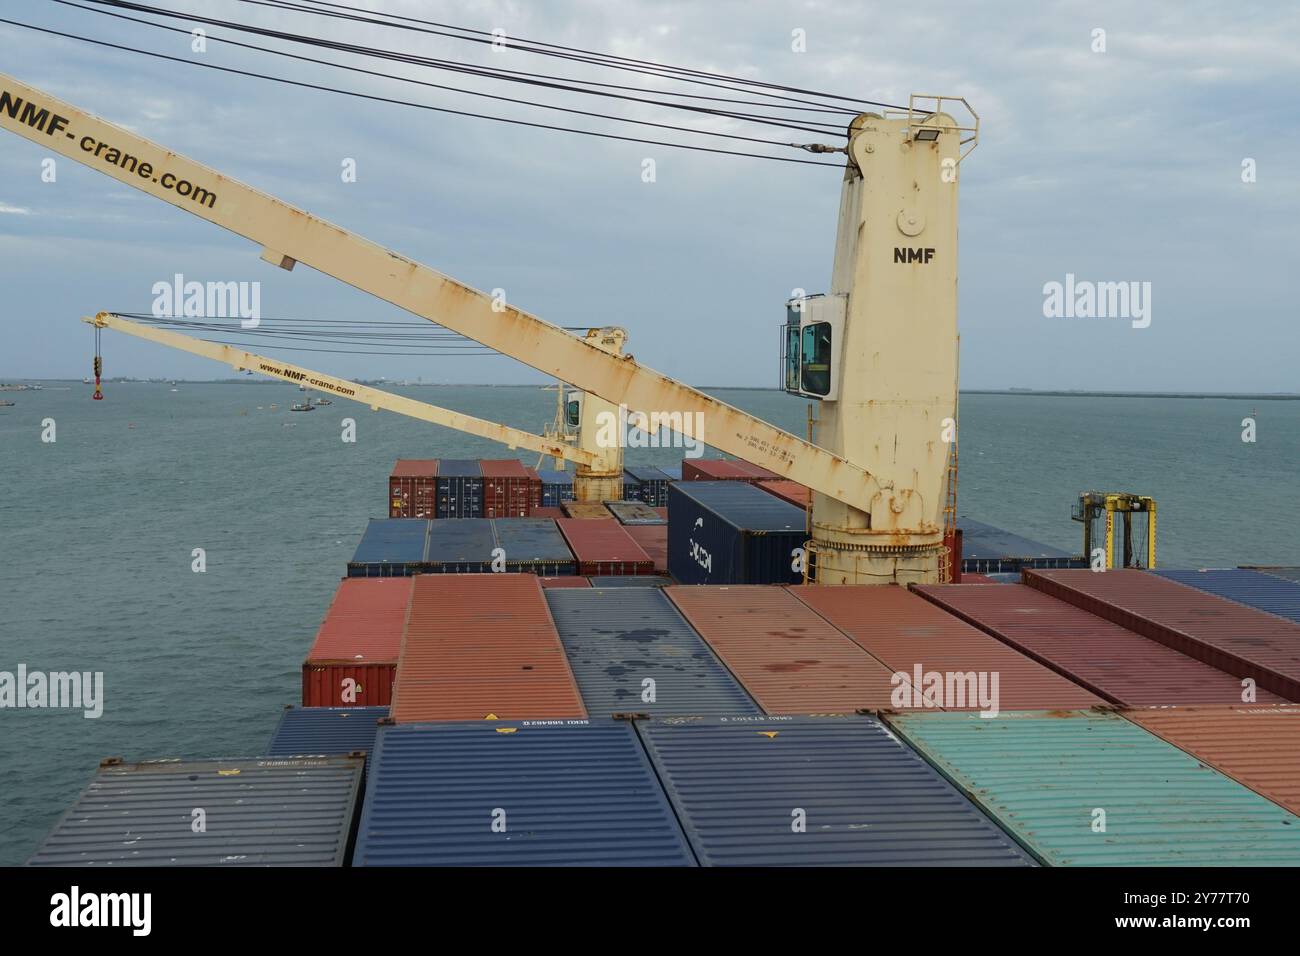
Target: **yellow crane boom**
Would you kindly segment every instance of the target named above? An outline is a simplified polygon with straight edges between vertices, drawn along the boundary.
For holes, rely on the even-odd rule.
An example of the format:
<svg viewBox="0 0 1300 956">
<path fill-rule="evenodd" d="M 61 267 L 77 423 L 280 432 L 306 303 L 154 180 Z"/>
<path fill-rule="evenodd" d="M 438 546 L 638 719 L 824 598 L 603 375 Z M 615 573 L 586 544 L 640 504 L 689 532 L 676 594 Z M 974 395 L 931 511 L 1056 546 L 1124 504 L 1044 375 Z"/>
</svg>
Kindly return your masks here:
<svg viewBox="0 0 1300 956">
<path fill-rule="evenodd" d="M 880 485 L 866 469 L 623 356 L 610 353 L 551 324 L 363 238 L 84 111 L 41 90 L 0 73 L 0 127 L 244 237 L 261 246 L 261 258 L 288 271 L 299 262 L 483 344 L 499 352 L 604 399 L 642 412 L 681 413 L 684 421 L 702 412 L 707 444 L 806 485 L 829 498 L 865 513 L 879 507 Z"/>
<path fill-rule="evenodd" d="M 92 317 L 83 317 L 83 321 L 98 328 L 106 328 L 226 364 L 237 371 L 248 370 L 367 405 L 376 410 L 382 409 L 500 442 L 512 449 L 521 448 L 541 454 L 563 458 L 581 465 L 593 465 L 598 459 L 597 455 L 551 439 L 440 407 L 222 344 L 209 342 L 179 333 L 141 324 L 106 311 Z"/>
</svg>

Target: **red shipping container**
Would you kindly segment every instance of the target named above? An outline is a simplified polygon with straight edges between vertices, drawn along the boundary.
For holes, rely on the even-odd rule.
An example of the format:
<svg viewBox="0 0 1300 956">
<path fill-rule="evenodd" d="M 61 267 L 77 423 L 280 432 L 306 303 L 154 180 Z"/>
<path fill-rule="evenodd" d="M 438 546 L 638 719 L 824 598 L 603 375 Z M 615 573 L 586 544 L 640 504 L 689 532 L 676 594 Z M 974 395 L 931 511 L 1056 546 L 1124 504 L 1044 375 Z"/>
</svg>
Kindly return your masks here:
<svg viewBox="0 0 1300 956">
<path fill-rule="evenodd" d="M 781 480 L 781 476 L 775 472 L 761 466 L 745 461 L 737 460 L 731 463 L 738 467 L 745 473 L 760 481 L 765 480 Z"/>
<path fill-rule="evenodd" d="M 578 574 L 585 576 L 604 576 L 654 574 L 654 562 L 618 521 L 611 517 L 604 519 L 564 518 L 556 522 L 578 562 Z"/>
<path fill-rule="evenodd" d="M 1300 702 L 1300 624 L 1140 570 L 1124 569 L 1095 572 L 1088 570 L 1024 570 L 1023 582 L 1037 589 L 1136 632 L 1239 678 L 1252 678 L 1258 686 L 1293 702 Z"/>
<path fill-rule="evenodd" d="M 960 582 L 954 583 L 986 585 L 997 584 L 1000 583 L 992 578 L 982 574 L 962 572 Z"/>
<path fill-rule="evenodd" d="M 684 459 L 682 463 L 682 481 L 699 480 L 728 480 L 757 481 L 758 477 L 753 473 L 743 468 L 739 462 L 717 459 Z"/>
<path fill-rule="evenodd" d="M 761 489 L 798 507 L 806 509 L 809 505 L 811 500 L 811 493 L 809 488 L 797 482 L 786 480 L 779 479 L 775 480 L 761 480 L 756 483 Z"/>
<path fill-rule="evenodd" d="M 530 517 L 558 519 L 566 517 L 564 511 L 558 507 L 537 507 L 532 509 Z"/>
<path fill-rule="evenodd" d="M 526 466 L 525 471 L 528 477 L 529 483 L 529 516 L 536 516 L 537 509 L 541 508 L 542 488 L 542 480 L 536 469 Z"/>
<path fill-rule="evenodd" d="M 415 518 L 432 519 L 436 517 L 436 482 L 439 460 L 398 459 L 389 478 L 389 518 Z"/>
<path fill-rule="evenodd" d="M 442 720 L 585 718 L 587 714 L 537 577 L 530 574 L 490 573 L 486 574 L 438 574 L 415 576 L 409 620 L 403 638 L 390 714 L 396 723 Z"/>
<path fill-rule="evenodd" d="M 1106 703 L 1102 698 L 937 607 L 920 596 L 896 585 L 799 586 L 788 588 L 798 598 L 893 671 L 914 675 L 918 666 L 923 674 L 989 674 L 989 689 L 994 672 L 998 675 L 998 707 L 1001 712 L 1019 710 L 1088 708 Z M 956 701 L 939 702 L 946 709 L 977 710 L 967 698 L 966 706 L 958 706 Z"/>
<path fill-rule="evenodd" d="M 645 552 L 652 559 L 655 573 L 666 574 L 668 566 L 668 527 L 664 525 L 625 525 L 624 530 Z"/>
<path fill-rule="evenodd" d="M 590 588 L 591 584 L 588 578 L 577 576 L 562 576 L 558 577 L 543 577 L 538 579 L 543 589 L 562 588 Z"/>
<path fill-rule="evenodd" d="M 659 517 L 666 521 L 667 521 L 669 516 L 668 509 L 665 505 L 664 507 L 657 507 L 653 509 Z"/>
<path fill-rule="evenodd" d="M 302 667 L 303 706 L 380 706 L 389 705 L 402 636 L 412 593 L 412 578 L 346 578 L 340 584 Z"/>
<path fill-rule="evenodd" d="M 528 517 L 532 512 L 534 493 L 540 499 L 540 477 L 535 484 L 520 461 L 512 460 L 482 460 L 480 464 L 483 481 L 483 518 Z"/>
</svg>

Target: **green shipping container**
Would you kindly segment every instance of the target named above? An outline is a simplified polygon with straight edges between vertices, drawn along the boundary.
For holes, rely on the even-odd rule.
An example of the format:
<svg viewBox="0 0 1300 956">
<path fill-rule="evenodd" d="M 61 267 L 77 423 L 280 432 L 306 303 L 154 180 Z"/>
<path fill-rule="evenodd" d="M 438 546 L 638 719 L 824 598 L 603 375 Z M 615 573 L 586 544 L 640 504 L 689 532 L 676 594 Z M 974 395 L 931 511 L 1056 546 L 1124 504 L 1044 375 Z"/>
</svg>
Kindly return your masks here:
<svg viewBox="0 0 1300 956">
<path fill-rule="evenodd" d="M 1300 818 L 1115 714 L 1094 710 L 1007 712 L 991 720 L 967 713 L 924 713 L 889 715 L 889 724 L 1043 863 L 1058 866 L 1231 866 L 1300 865 Z"/>
</svg>

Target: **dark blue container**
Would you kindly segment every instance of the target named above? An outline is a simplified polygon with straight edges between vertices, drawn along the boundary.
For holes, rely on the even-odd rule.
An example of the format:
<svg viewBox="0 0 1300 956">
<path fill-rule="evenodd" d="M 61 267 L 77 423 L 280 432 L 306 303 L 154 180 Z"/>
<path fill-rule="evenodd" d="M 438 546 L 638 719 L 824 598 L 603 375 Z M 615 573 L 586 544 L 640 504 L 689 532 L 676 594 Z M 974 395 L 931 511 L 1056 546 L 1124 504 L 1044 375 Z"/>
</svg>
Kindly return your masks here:
<svg viewBox="0 0 1300 956">
<path fill-rule="evenodd" d="M 388 707 L 290 707 L 285 710 L 267 748 L 267 756 L 326 755 L 348 754 L 359 751 L 370 753 L 373 749 L 379 721 L 388 716 Z"/>
<path fill-rule="evenodd" d="M 652 467 L 630 467 L 625 470 L 626 474 L 640 483 L 640 500 L 652 507 L 667 507 L 668 485 L 672 479 L 660 469 Z"/>
<path fill-rule="evenodd" d="M 482 518 L 436 520 L 430 523 L 428 548 L 426 558 L 421 570 L 426 573 L 487 573 L 492 571 L 492 554 L 496 544 L 491 520 Z"/>
<path fill-rule="evenodd" d="M 591 588 L 547 589 L 544 593 L 588 713 L 595 719 L 624 711 L 659 715 L 688 714 L 756 714 L 762 712 L 659 588 Z"/>
<path fill-rule="evenodd" d="M 1180 570 L 1158 569 L 1154 572 L 1161 576 L 1235 602 L 1255 608 L 1300 623 L 1300 584 L 1275 575 L 1240 569 Z"/>
<path fill-rule="evenodd" d="M 674 583 L 671 578 L 663 576 L 645 575 L 632 575 L 628 576 L 594 576 L 589 578 L 592 588 L 660 588 L 669 586 Z"/>
<path fill-rule="evenodd" d="M 365 801 L 353 855 L 354 866 L 614 866 L 695 865 L 694 857 L 630 722 L 571 720 L 516 722 L 483 721 L 418 723 L 382 727 L 370 763 Z"/>
<path fill-rule="evenodd" d="M 436 518 L 478 518 L 483 516 L 483 483 L 479 460 L 441 459 L 436 482 Z"/>
<path fill-rule="evenodd" d="M 553 519 L 540 518 L 497 519 L 493 522 L 497 546 L 503 550 L 506 571 L 535 574 L 546 577 L 573 575 L 577 574 L 577 562 Z"/>
<path fill-rule="evenodd" d="M 765 584 L 802 582 L 801 557 L 807 540 L 805 511 L 752 485 L 741 481 L 690 481 L 670 484 L 669 498 L 668 569 L 675 580 L 683 584 Z"/>
<path fill-rule="evenodd" d="M 962 531 L 962 571 L 976 573 L 1000 573 L 1017 572 L 1023 568 L 1076 568 L 1089 566 L 1083 557 L 962 516 L 957 519 L 957 525 Z"/>
<path fill-rule="evenodd" d="M 788 866 L 1034 866 L 1034 861 L 1022 848 L 924 760 L 873 717 L 845 715 L 801 717 L 751 717 L 659 718 L 635 723 L 701 865 Z"/>
<path fill-rule="evenodd" d="M 673 466 L 665 466 L 659 469 L 667 476 L 670 481 L 678 481 L 682 480 L 682 469 L 680 464 Z"/>
<path fill-rule="evenodd" d="M 625 469 L 623 475 L 622 483 L 623 491 L 622 498 L 626 501 L 634 501 L 641 500 L 641 482 L 631 475 L 629 471 Z"/>
<path fill-rule="evenodd" d="M 573 473 L 564 471 L 552 470 L 537 470 L 542 482 L 542 507 L 560 507 L 562 501 L 574 500 L 573 481 Z"/>
<path fill-rule="evenodd" d="M 426 559 L 428 531 L 431 522 L 424 519 L 370 519 L 366 530 L 347 568 L 348 577 L 405 576 L 417 573 Z"/>
</svg>

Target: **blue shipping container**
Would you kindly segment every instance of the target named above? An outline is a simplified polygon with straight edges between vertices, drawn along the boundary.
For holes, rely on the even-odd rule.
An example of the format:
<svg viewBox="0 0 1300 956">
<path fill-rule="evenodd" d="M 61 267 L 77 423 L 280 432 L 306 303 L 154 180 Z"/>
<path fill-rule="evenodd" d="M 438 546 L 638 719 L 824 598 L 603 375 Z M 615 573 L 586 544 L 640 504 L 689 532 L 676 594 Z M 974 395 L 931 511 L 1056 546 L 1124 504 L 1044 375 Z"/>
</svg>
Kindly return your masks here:
<svg viewBox="0 0 1300 956">
<path fill-rule="evenodd" d="M 962 530 L 962 570 L 974 573 L 1018 572 L 1022 568 L 1071 568 L 1086 567 L 1087 563 L 1082 557 L 963 516 L 957 519 L 957 526 Z"/>
<path fill-rule="evenodd" d="M 666 466 L 659 469 L 668 477 L 670 481 L 678 481 L 682 480 L 682 469 L 680 464 L 673 466 Z"/>
<path fill-rule="evenodd" d="M 624 588 L 607 590 L 594 588 L 549 589 L 544 592 L 587 711 L 594 718 L 621 712 L 638 712 L 656 715 L 691 714 L 759 714 L 759 708 L 659 588 Z"/>
<path fill-rule="evenodd" d="M 594 576 L 589 579 L 593 588 L 660 588 L 669 586 L 674 583 L 671 578 L 663 576 L 647 575 L 634 575 L 630 576 Z"/>
<path fill-rule="evenodd" d="M 479 460 L 441 459 L 436 480 L 436 518 L 480 518 L 483 513 L 483 484 Z"/>
<path fill-rule="evenodd" d="M 836 865 L 873 866 L 1032 866 L 1035 862 L 1019 845 L 921 758 L 872 717 L 849 715 L 726 717 L 638 719 L 636 726 L 702 865 L 789 866 Z"/>
<path fill-rule="evenodd" d="M 625 469 L 623 476 L 623 500 L 641 500 L 641 484 L 639 480 L 634 477 Z"/>
<path fill-rule="evenodd" d="M 492 571 L 492 552 L 496 546 L 492 519 L 476 518 L 437 520 L 430 522 L 429 541 L 426 560 L 421 570 L 427 573 L 488 573 Z"/>
<path fill-rule="evenodd" d="M 695 860 L 630 721 L 553 720 L 533 722 L 476 721 L 403 724 L 381 728 L 370 766 L 363 811 L 352 862 L 358 866 L 580 865 L 591 866 L 695 865 Z"/>
<path fill-rule="evenodd" d="M 371 519 L 348 565 L 347 572 L 349 577 L 405 576 L 417 573 L 426 559 L 430 521 L 423 519 Z"/>
<path fill-rule="evenodd" d="M 553 519 L 538 518 L 495 519 L 493 524 L 497 545 L 504 553 L 506 571 L 529 573 L 547 577 L 573 575 L 577 573 L 577 562 Z"/>
<path fill-rule="evenodd" d="M 537 470 L 542 482 L 542 507 L 560 507 L 562 501 L 574 500 L 573 481 L 573 473 L 555 470 Z"/>
<path fill-rule="evenodd" d="M 627 474 L 640 483 L 640 500 L 652 507 L 665 507 L 667 503 L 668 485 L 672 479 L 660 469 L 651 467 L 630 467 L 625 470 Z"/>
<path fill-rule="evenodd" d="M 805 511 L 744 481 L 696 481 L 670 484 L 669 499 L 668 568 L 672 577 L 681 584 L 765 584 L 802 582 L 801 562 L 806 540 Z"/>
<path fill-rule="evenodd" d="M 267 756 L 329 755 L 348 754 L 359 751 L 370 753 L 373 749 L 379 721 L 388 716 L 388 706 L 368 707 L 294 707 L 286 708 L 267 748 Z"/>
<path fill-rule="evenodd" d="M 1251 570 L 1233 569 L 1187 570 L 1158 569 L 1155 573 L 1161 576 L 1235 602 L 1300 623 L 1300 583 L 1289 581 L 1281 577 Z"/>
</svg>

